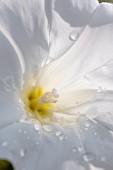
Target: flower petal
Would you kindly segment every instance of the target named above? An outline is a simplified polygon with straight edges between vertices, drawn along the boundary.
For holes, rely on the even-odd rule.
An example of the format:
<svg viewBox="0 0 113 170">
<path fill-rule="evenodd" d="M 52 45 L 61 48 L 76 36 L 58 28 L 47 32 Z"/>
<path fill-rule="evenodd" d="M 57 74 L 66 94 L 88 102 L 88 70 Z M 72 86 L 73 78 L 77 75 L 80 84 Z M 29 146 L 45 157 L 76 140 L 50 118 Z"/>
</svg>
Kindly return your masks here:
<svg viewBox="0 0 113 170">
<path fill-rule="evenodd" d="M 60 56 L 66 51 L 68 50 L 70 46 L 72 46 L 75 41 L 77 40 L 81 33 L 84 27 L 88 24 L 90 19 L 91 19 L 92 14 L 97 6 L 99 4 L 97 0 L 69 0 L 71 1 L 65 0 L 55 0 L 57 1 L 51 0 L 53 1 L 45 1 L 46 5 L 46 13 L 48 17 L 48 22 L 50 33 L 50 39 L 49 44 L 50 46 L 49 51 L 49 55 L 53 58 Z M 73 35 L 73 33 L 75 34 L 74 39 L 71 39 L 71 35 Z M 70 33 L 70 37 L 69 39 L 69 35 Z"/>
<path fill-rule="evenodd" d="M 110 120 L 110 116 L 112 116 L 113 109 L 112 105 L 113 101 L 113 91 L 109 90 L 110 91 L 99 91 L 95 89 L 86 90 L 74 91 L 62 94 L 57 103 L 56 104 L 55 117 L 59 117 L 57 116 L 63 117 L 64 115 L 64 121 L 68 120 L 68 122 L 73 123 L 74 123 L 83 117 L 86 117 L 87 119 L 91 119 L 91 120 L 95 118 L 99 121 L 109 123 L 107 122 L 109 120 L 110 124 L 111 122 L 112 124 L 112 120 Z M 103 116 L 106 115 L 109 119 L 107 119 Z"/>
<path fill-rule="evenodd" d="M 6 35 L 1 32 L 0 33 L 0 127 L 5 126 L 13 122 L 14 121 L 16 121 L 21 114 L 17 107 L 18 107 L 18 104 L 16 102 L 16 96 L 18 92 L 18 91 L 21 87 L 22 79 L 22 70 L 21 63 L 20 61 L 17 53 L 8 40 L 6 36 Z"/>
<path fill-rule="evenodd" d="M 0 157 L 3 158 L 8 159 L 14 163 L 16 169 L 21 169 L 36 170 L 34 169 L 43 170 L 53 170 L 53 166 L 55 170 L 69 170 L 69 166 L 73 169 L 76 167 L 81 170 L 86 169 L 97 169 L 101 168 L 109 170 L 112 170 L 112 155 L 113 141 L 112 134 L 104 127 L 100 125 L 94 121 L 85 121 L 85 120 L 78 123 L 73 126 L 67 127 L 58 127 L 60 126 L 55 127 L 54 131 L 50 133 L 45 132 L 41 128 L 39 131 L 35 130 L 33 125 L 31 124 L 17 123 L 12 125 L 7 128 L 2 129 L 0 132 Z"/>
<path fill-rule="evenodd" d="M 42 170 L 46 170 L 44 169 L 51 170 L 56 169 L 62 170 L 62 167 L 64 167 L 63 163 L 69 160 L 73 160 L 73 161 L 77 160 L 78 157 L 79 159 L 79 154 L 76 155 L 72 150 L 74 146 L 79 146 L 81 142 L 79 139 L 79 136 L 77 132 L 75 132 L 75 135 L 73 139 L 73 134 L 71 134 L 69 129 L 67 128 L 66 132 L 60 127 L 56 127 L 55 131 L 51 133 L 44 132 L 41 128 L 39 131 L 35 130 L 32 124 L 17 123 L 1 130 L 0 133 L 1 138 L 0 139 L 0 157 L 3 158 L 11 160 L 14 164 L 15 165 L 15 169 L 20 169 L 37 170 L 35 169 Z M 63 136 L 58 136 L 54 133 L 57 133 L 56 130 L 60 131 L 62 135 Z M 85 167 L 86 166 L 87 168 L 87 164 L 83 166 Z M 64 138 L 67 137 L 67 140 Z"/>
<path fill-rule="evenodd" d="M 113 136 L 112 132 L 108 130 L 108 129 L 97 122 L 95 121 L 89 121 L 85 122 L 80 122 L 79 127 L 79 132 L 81 136 L 81 138 L 85 147 L 85 151 L 86 149 L 87 153 L 91 153 L 93 156 L 93 160 L 91 162 L 95 167 L 96 170 L 96 167 L 103 168 L 103 169 L 112 170 L 113 164 L 112 160 L 113 154 L 112 149 L 113 151 Z M 86 160 L 86 157 L 84 157 L 84 160 Z M 86 155 L 87 157 L 87 154 Z"/>
<path fill-rule="evenodd" d="M 57 60 L 52 62 L 46 66 L 41 79 L 41 84 L 46 86 L 47 89 L 57 88 L 61 90 L 62 89 L 81 77 L 101 67 L 112 60 L 113 60 L 113 54 L 112 56 L 113 50 L 112 46 L 113 40 L 112 32 L 113 28 L 113 4 L 101 3 L 95 12 L 89 25 L 87 26 L 82 34 L 78 40 L 72 48 L 65 54 L 60 58 Z"/>
<path fill-rule="evenodd" d="M 4 1 L 0 1 L 0 26 L 2 30 L 4 30 L 9 33 L 9 36 L 12 41 L 15 45 L 21 52 L 24 58 L 26 66 L 26 68 L 29 72 L 30 69 L 35 72 L 37 72 L 43 61 L 43 59 L 47 59 L 48 55 L 47 56 L 48 46 L 48 34 L 47 21 L 46 14 L 44 9 L 45 3 L 43 0 L 38 1 L 32 0 L 25 1 L 21 0 L 20 1 L 12 0 L 6 0 Z"/>
</svg>

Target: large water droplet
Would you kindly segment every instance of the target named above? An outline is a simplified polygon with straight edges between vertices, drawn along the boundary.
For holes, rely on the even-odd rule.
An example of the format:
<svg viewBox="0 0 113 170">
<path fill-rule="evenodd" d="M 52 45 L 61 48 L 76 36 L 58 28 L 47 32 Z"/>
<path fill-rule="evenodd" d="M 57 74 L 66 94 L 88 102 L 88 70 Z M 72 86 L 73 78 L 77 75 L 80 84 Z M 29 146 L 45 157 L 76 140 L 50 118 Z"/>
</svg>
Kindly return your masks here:
<svg viewBox="0 0 113 170">
<path fill-rule="evenodd" d="M 43 125 L 43 129 L 47 132 L 49 132 L 49 133 L 54 131 L 54 126 L 52 125 Z"/>
<path fill-rule="evenodd" d="M 64 136 L 62 135 L 60 135 L 59 138 L 60 141 L 63 141 L 64 140 Z"/>
<path fill-rule="evenodd" d="M 79 35 L 80 34 L 76 31 L 78 30 L 73 30 L 75 31 L 72 31 L 69 35 L 70 40 L 75 41 L 78 39 Z"/>
<path fill-rule="evenodd" d="M 87 153 L 83 155 L 83 159 L 85 162 L 89 162 L 93 160 L 94 160 L 94 155 L 91 153 Z"/>
</svg>

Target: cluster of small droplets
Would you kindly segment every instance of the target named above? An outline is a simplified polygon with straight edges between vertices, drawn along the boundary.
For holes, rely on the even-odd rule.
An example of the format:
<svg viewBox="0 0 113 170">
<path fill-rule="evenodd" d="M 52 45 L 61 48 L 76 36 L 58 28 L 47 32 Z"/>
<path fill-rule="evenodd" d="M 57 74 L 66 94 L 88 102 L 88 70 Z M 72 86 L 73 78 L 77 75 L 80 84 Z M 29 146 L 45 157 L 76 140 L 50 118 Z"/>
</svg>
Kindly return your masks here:
<svg viewBox="0 0 113 170">
<path fill-rule="evenodd" d="M 47 92 L 42 96 L 40 100 L 41 100 L 42 103 L 56 103 L 58 100 L 59 95 L 57 94 L 57 90 L 56 89 L 52 89 L 52 92 Z"/>
</svg>

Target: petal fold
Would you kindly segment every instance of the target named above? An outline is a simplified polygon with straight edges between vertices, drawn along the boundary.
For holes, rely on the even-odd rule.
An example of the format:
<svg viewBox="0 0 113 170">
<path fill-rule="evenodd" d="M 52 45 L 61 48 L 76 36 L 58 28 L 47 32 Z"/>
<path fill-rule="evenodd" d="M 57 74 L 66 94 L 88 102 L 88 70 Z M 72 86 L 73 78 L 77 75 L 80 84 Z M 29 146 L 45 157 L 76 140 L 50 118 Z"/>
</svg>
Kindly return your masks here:
<svg viewBox="0 0 113 170">
<path fill-rule="evenodd" d="M 113 50 L 112 46 L 113 40 L 112 32 L 113 28 L 113 5 L 111 4 L 103 3 L 98 6 L 89 24 L 84 30 L 82 34 L 78 40 L 68 52 L 66 53 L 60 58 L 52 62 L 45 67 L 45 70 L 43 70 L 43 74 L 41 78 L 41 84 L 44 85 L 46 84 L 46 88 L 50 89 L 55 88 L 59 90 L 61 90 L 72 83 L 75 82 L 82 77 L 100 68 L 104 65 L 108 63 L 113 60 Z"/>
</svg>

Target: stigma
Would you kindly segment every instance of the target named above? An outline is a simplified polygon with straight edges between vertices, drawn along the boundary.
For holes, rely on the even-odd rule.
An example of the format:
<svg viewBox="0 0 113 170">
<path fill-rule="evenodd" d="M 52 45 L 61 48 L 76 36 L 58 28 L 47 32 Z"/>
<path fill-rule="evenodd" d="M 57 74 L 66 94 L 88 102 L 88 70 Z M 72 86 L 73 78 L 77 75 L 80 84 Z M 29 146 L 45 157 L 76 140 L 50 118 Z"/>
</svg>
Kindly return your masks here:
<svg viewBox="0 0 113 170">
<path fill-rule="evenodd" d="M 28 81 L 30 82 L 24 84 L 23 89 L 20 95 L 21 100 L 22 100 L 24 105 L 24 109 L 27 114 L 27 116 L 35 120 L 40 121 L 41 124 L 48 124 L 53 121 L 52 120 L 54 116 L 53 115 L 55 104 L 57 103 L 59 96 L 56 89 L 54 87 L 52 90 L 48 91 L 44 90 L 40 85 L 36 83 L 37 84 L 32 83 L 32 81 Z"/>
</svg>

